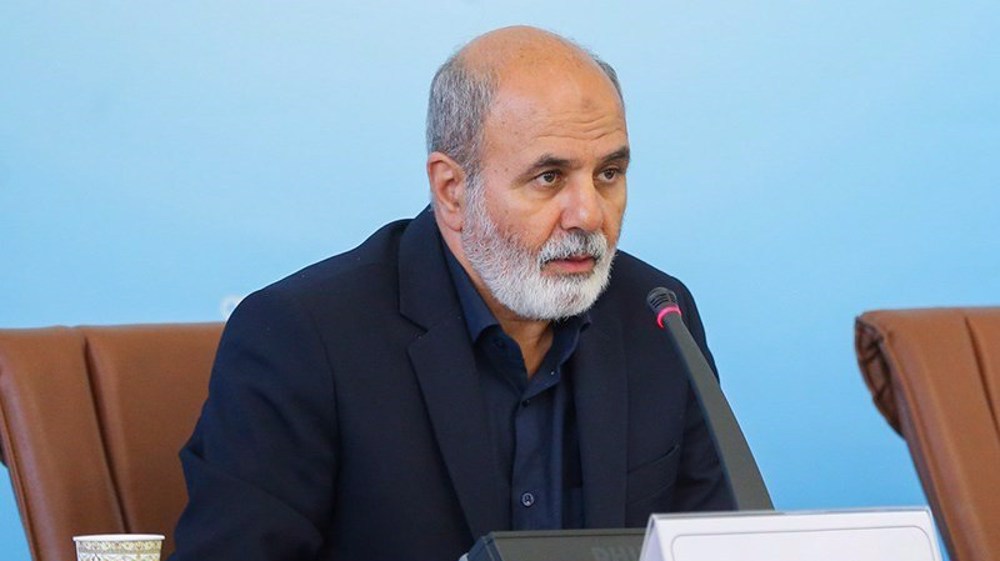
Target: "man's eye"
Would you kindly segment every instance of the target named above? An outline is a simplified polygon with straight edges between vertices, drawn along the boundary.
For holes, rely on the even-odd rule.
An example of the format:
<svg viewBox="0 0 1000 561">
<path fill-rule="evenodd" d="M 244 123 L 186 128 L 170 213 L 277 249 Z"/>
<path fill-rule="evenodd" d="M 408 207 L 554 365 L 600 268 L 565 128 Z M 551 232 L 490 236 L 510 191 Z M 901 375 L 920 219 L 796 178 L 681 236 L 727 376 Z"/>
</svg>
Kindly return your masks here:
<svg viewBox="0 0 1000 561">
<path fill-rule="evenodd" d="M 601 178 L 606 181 L 612 181 L 616 179 L 621 173 L 619 169 L 615 168 L 610 168 L 602 171 L 601 174 Z"/>
<path fill-rule="evenodd" d="M 558 172 L 552 171 L 543 173 L 538 176 L 539 181 L 544 184 L 554 184 L 559 178 Z"/>
</svg>

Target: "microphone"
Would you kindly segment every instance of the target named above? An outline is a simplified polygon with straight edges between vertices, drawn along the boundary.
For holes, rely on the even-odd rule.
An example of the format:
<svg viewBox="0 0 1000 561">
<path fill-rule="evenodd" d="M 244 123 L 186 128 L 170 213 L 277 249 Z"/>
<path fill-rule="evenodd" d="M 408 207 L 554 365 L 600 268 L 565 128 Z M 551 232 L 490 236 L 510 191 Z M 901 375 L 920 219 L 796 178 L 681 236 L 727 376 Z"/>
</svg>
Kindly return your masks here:
<svg viewBox="0 0 1000 561">
<path fill-rule="evenodd" d="M 670 333 L 672 342 L 680 355 L 705 416 L 717 450 L 722 468 L 730 487 L 738 510 L 773 510 L 773 504 L 748 444 L 716 377 L 703 354 L 684 323 L 676 295 L 665 287 L 656 287 L 646 297 L 647 303 L 656 315 L 657 325 Z"/>
</svg>

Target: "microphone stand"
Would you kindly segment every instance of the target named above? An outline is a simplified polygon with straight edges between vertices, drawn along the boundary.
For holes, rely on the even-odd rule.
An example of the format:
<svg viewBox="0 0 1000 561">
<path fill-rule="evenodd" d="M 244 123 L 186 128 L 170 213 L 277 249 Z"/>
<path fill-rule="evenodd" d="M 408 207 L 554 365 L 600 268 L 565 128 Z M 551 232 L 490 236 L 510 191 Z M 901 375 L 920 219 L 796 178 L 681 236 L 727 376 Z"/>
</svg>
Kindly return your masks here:
<svg viewBox="0 0 1000 561">
<path fill-rule="evenodd" d="M 653 289 L 647 297 L 647 302 L 657 316 L 657 324 L 670 333 L 673 342 L 682 359 L 703 410 L 719 455 L 722 468 L 729 484 L 738 510 L 773 510 L 773 504 L 748 444 L 717 379 L 700 349 L 683 322 L 675 293 L 665 288 L 659 287 Z"/>
</svg>

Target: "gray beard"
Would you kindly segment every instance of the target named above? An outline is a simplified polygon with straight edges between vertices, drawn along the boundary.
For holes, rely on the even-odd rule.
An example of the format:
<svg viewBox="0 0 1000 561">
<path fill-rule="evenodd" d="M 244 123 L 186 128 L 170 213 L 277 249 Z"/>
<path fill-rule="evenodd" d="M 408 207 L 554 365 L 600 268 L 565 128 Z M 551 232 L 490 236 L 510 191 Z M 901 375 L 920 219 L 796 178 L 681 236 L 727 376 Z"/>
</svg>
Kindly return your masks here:
<svg viewBox="0 0 1000 561">
<path fill-rule="evenodd" d="M 470 184 L 467 193 L 467 203 L 461 239 L 463 250 L 473 268 L 497 301 L 523 319 L 551 321 L 563 319 L 577 315 L 589 309 L 608 285 L 615 251 L 601 231 L 588 233 L 577 231 L 554 235 L 536 252 L 525 246 L 514 234 L 501 232 L 487 211 L 482 193 L 483 186 Z M 595 259 L 595 267 L 590 273 L 563 275 L 544 275 L 543 268 L 548 261 L 574 256 L 589 255 Z"/>
</svg>

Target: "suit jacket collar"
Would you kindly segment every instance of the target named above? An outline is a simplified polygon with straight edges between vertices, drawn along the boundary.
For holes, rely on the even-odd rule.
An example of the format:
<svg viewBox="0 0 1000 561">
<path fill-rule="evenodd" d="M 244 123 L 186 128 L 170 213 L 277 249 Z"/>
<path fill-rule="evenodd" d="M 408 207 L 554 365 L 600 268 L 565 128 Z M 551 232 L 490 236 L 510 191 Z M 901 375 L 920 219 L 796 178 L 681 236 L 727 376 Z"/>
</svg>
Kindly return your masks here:
<svg viewBox="0 0 1000 561">
<path fill-rule="evenodd" d="M 426 208 L 407 228 L 400 242 L 399 263 L 400 313 L 427 331 L 410 344 L 408 352 L 426 404 L 434 433 L 457 496 L 473 538 L 509 526 L 509 507 L 500 485 L 501 474 L 490 442 L 485 403 L 476 374 L 475 360 L 466 325 L 447 267 L 442 240 L 432 212 Z"/>
<path fill-rule="evenodd" d="M 399 279 L 400 313 L 423 328 L 428 329 L 443 321 L 449 321 L 453 315 L 461 313 L 453 285 L 449 277 L 443 244 L 432 210 L 428 206 L 407 226 L 400 241 L 399 256 Z"/>
<path fill-rule="evenodd" d="M 490 442 L 485 403 L 476 375 L 475 361 L 468 331 L 447 266 L 444 248 L 433 213 L 427 208 L 410 223 L 400 240 L 399 261 L 400 313 L 427 331 L 410 345 L 408 350 L 442 455 L 473 538 L 510 526 L 510 498 L 504 496 L 499 483 L 502 476 Z M 595 325 L 584 331 L 571 363 L 583 478 L 584 515 L 587 527 L 621 527 L 625 519 L 627 392 L 620 325 L 611 314 L 592 314 Z"/>
</svg>

